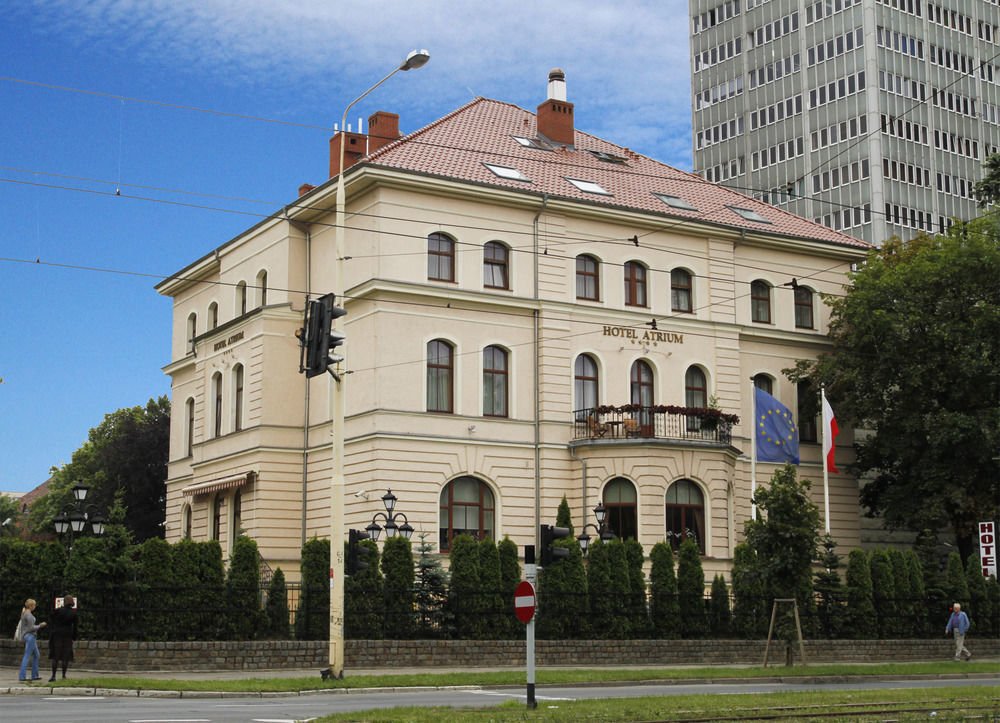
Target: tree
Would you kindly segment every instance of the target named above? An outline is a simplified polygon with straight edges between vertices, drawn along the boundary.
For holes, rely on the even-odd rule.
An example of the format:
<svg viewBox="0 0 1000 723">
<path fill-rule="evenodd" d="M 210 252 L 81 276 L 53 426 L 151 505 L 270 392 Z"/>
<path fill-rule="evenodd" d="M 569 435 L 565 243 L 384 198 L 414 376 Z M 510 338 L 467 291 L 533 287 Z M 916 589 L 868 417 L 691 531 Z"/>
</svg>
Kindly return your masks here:
<svg viewBox="0 0 1000 723">
<path fill-rule="evenodd" d="M 737 636 L 749 639 L 757 639 L 766 637 L 770 611 L 770 607 L 763 591 L 760 568 L 755 550 L 744 541 L 735 547 L 732 571 L 732 590 L 734 598 L 733 611 L 733 632 Z"/>
<path fill-rule="evenodd" d="M 500 559 L 497 547 L 492 539 L 485 539 L 478 543 L 479 552 L 480 592 L 481 613 L 484 639 L 500 639 L 504 637 L 505 627 L 505 602 L 502 596 L 501 573 Z"/>
<path fill-rule="evenodd" d="M 954 225 L 944 236 L 921 235 L 909 241 L 888 240 L 882 248 L 871 251 L 859 270 L 851 273 L 846 295 L 825 298 L 831 308 L 830 337 L 834 349 L 814 362 L 800 361 L 796 370 L 786 370 L 793 379 L 805 377 L 824 382 L 839 419 L 872 432 L 856 442 L 855 473 L 870 480 L 861 490 L 861 500 L 870 516 L 881 516 L 888 529 L 952 529 L 963 557 L 969 556 L 978 519 L 995 519 L 1000 509 L 995 487 L 995 454 L 1000 445 L 1000 418 L 996 401 L 1000 396 L 1000 344 L 1000 224 L 995 214 Z"/>
<path fill-rule="evenodd" d="M 573 536 L 574 530 L 570 508 L 567 499 L 564 495 L 557 509 L 556 526 L 567 528 L 569 531 L 569 537 Z"/>
<path fill-rule="evenodd" d="M 627 562 L 629 586 L 628 603 L 628 616 L 631 637 L 641 639 L 648 638 L 651 631 L 647 602 L 647 590 L 643 567 L 644 563 L 644 552 L 640 543 L 633 538 L 624 541 L 624 550 Z"/>
<path fill-rule="evenodd" d="M 385 617 L 383 605 L 384 593 L 384 582 L 379 563 L 380 558 L 377 544 L 372 539 L 364 539 L 358 543 L 368 554 L 361 553 L 369 566 L 345 578 L 344 595 L 344 638 L 373 640 L 383 638 L 383 621 Z M 345 539 L 343 545 L 345 560 L 348 553 L 348 543 Z"/>
<path fill-rule="evenodd" d="M 895 632 L 898 614 L 896 605 L 897 601 L 896 583 L 888 551 L 884 548 L 877 548 L 871 552 L 869 563 L 877 622 L 878 637 L 884 639 L 895 637 Z"/>
<path fill-rule="evenodd" d="M 668 542 L 659 542 L 654 545 L 650 554 L 651 567 L 650 582 L 650 618 L 652 623 L 654 636 L 659 639 L 673 639 L 678 637 L 680 624 L 676 575 L 674 569 L 674 557 L 672 548 Z"/>
<path fill-rule="evenodd" d="M 297 640 L 323 640 L 329 638 L 329 618 L 330 594 L 328 585 L 330 561 L 330 544 L 328 540 L 322 540 L 314 537 L 303 544 L 301 555 L 301 586 L 299 602 L 295 618 L 295 636 Z"/>
<path fill-rule="evenodd" d="M 455 536 L 452 540 L 449 558 L 450 562 L 451 583 L 449 593 L 449 603 L 456 625 L 458 638 L 475 640 L 483 639 L 486 633 L 486 627 L 481 615 L 481 586 L 478 544 L 472 536 L 464 533 Z"/>
<path fill-rule="evenodd" d="M 797 602 L 804 637 L 811 637 L 816 627 L 815 604 L 812 587 L 812 561 L 816 558 L 820 519 L 818 508 L 809 497 L 810 482 L 806 479 L 798 480 L 796 469 L 791 463 L 775 470 L 769 485 L 757 489 L 755 501 L 762 514 L 758 519 L 750 520 L 745 524 L 745 540 L 756 552 L 764 594 L 767 600 L 794 598 Z M 781 618 L 778 629 L 786 640 L 791 640 L 795 634 L 794 619 L 790 608 L 780 610 Z"/>
<path fill-rule="evenodd" d="M 716 574 L 711 587 L 710 608 L 710 628 L 714 638 L 728 638 L 731 632 L 731 616 L 729 592 L 724 577 L 720 574 Z"/>
<path fill-rule="evenodd" d="M 685 539 L 681 544 L 678 551 L 677 581 L 681 623 L 681 637 L 686 638 L 704 638 L 708 631 L 708 624 L 705 601 L 705 579 L 698 545 L 690 539 Z"/>
<path fill-rule="evenodd" d="M 447 605 L 448 595 L 448 574 L 444 569 L 428 537 L 428 532 L 419 533 L 418 556 L 416 567 L 416 575 L 415 604 L 417 616 L 417 636 L 422 639 L 433 639 L 445 637 L 449 634 L 449 613 Z"/>
<path fill-rule="evenodd" d="M 518 552 L 517 545 L 506 535 L 501 542 L 497 544 L 500 564 L 501 594 L 504 606 L 504 614 L 503 637 L 507 639 L 519 639 L 523 632 L 523 624 L 517 619 L 513 601 L 516 589 L 521 579 L 521 570 L 518 558 Z"/>
<path fill-rule="evenodd" d="M 971 631 L 975 634 L 982 635 L 983 631 L 988 629 L 989 609 L 986 580 L 982 573 L 982 568 L 979 557 L 971 554 L 966 561 L 966 575 L 969 594 L 969 603 L 967 612 L 970 617 Z"/>
<path fill-rule="evenodd" d="M 167 464 L 169 451 L 169 431 L 170 405 L 166 395 L 156 399 L 150 399 L 146 405 L 120 409 L 106 415 L 101 424 L 90 430 L 87 441 L 74 452 L 70 462 L 54 470 L 48 493 L 34 502 L 29 509 L 29 529 L 38 532 L 49 532 L 52 528 L 52 520 L 72 499 L 71 488 L 79 481 L 91 487 L 86 502 L 103 511 L 109 509 L 117 492 L 121 489 L 122 503 L 128 512 L 124 523 L 137 542 L 164 535 Z"/>
<path fill-rule="evenodd" d="M 919 559 L 914 550 L 909 549 L 904 552 L 907 570 L 908 588 L 911 592 L 912 598 L 911 612 L 912 620 L 911 626 L 913 635 L 917 637 L 921 637 L 929 632 L 928 619 L 926 612 L 927 597 Z"/>
<path fill-rule="evenodd" d="M 271 639 L 280 640 L 288 640 L 290 631 L 289 621 L 286 580 L 282 569 L 278 566 L 272 576 L 269 584 L 266 604 L 264 613 L 267 633 Z"/>
<path fill-rule="evenodd" d="M 536 621 L 536 635 L 543 639 L 573 639 L 581 637 L 586 628 L 589 617 L 588 593 L 590 564 L 585 571 L 581 549 L 577 540 L 573 536 L 555 541 L 552 545 L 565 548 L 569 551 L 567 557 L 557 560 L 540 570 L 538 578 Z"/>
<path fill-rule="evenodd" d="M 835 639 L 841 637 L 843 630 L 844 606 L 844 587 L 839 574 L 840 559 L 835 550 L 837 543 L 828 532 L 822 540 L 823 551 L 819 558 L 820 570 L 814 574 L 814 589 L 818 597 L 818 616 L 821 633 L 828 639 Z"/>
<path fill-rule="evenodd" d="M 989 205 L 1000 202 L 1000 153 L 992 153 L 983 164 L 984 170 L 984 177 L 972 188 L 980 208 L 985 208 Z"/>
<path fill-rule="evenodd" d="M 962 604 L 964 608 L 968 608 L 969 596 L 968 580 L 958 552 L 953 552 L 949 555 L 944 585 L 944 589 L 946 601 L 949 606 L 956 602 Z"/>
</svg>

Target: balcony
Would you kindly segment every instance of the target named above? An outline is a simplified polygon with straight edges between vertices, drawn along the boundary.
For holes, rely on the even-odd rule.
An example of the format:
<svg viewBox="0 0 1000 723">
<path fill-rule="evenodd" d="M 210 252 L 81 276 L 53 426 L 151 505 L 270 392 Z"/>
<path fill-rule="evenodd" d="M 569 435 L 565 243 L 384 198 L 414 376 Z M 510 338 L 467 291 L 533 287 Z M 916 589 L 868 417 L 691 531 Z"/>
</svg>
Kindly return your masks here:
<svg viewBox="0 0 1000 723">
<path fill-rule="evenodd" d="M 684 440 L 730 445 L 732 437 L 732 426 L 739 423 L 738 416 L 724 413 L 717 409 L 661 405 L 645 406 L 629 404 L 620 406 L 603 405 L 574 411 L 574 426 L 573 441 L 588 440 L 636 440 L 651 439 Z"/>
</svg>

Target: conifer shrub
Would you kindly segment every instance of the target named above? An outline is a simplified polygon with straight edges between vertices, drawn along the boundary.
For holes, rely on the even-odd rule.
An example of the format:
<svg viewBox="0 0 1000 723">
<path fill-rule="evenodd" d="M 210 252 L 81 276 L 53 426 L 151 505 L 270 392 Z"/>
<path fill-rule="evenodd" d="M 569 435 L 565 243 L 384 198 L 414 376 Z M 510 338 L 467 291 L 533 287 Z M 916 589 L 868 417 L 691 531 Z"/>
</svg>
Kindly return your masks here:
<svg viewBox="0 0 1000 723">
<path fill-rule="evenodd" d="M 161 538 L 150 538 L 138 546 L 136 560 L 136 592 L 142 604 L 137 607 L 140 628 L 145 639 L 158 641 L 167 640 L 176 640 L 179 632 L 177 623 L 182 623 L 186 616 L 176 614 L 180 609 L 172 559 L 172 546 Z"/>
<path fill-rule="evenodd" d="M 713 637 L 721 639 L 728 638 L 731 634 L 731 616 L 729 592 L 724 577 L 720 574 L 716 574 L 711 587 L 710 606 L 710 629 Z"/>
<path fill-rule="evenodd" d="M 677 579 L 678 587 L 678 599 L 682 624 L 681 637 L 687 639 L 697 639 L 706 637 L 709 631 L 705 599 L 705 579 L 698 544 L 687 538 L 681 544 L 678 551 Z"/>
<path fill-rule="evenodd" d="M 907 586 L 913 601 L 911 608 L 911 632 L 914 637 L 923 637 L 929 634 L 928 619 L 926 607 L 926 593 L 924 587 L 924 577 L 921 570 L 919 558 L 913 549 L 904 551 L 904 559 L 906 567 Z"/>
<path fill-rule="evenodd" d="M 613 614 L 609 624 L 609 638 L 622 640 L 632 638 L 631 594 L 630 571 L 624 543 L 620 538 L 615 538 L 607 545 L 613 594 L 612 599 Z"/>
<path fill-rule="evenodd" d="M 500 561 L 501 583 L 501 597 L 503 601 L 503 616 L 502 637 L 506 639 L 519 639 L 524 637 L 523 625 L 516 617 L 513 600 L 516 589 L 522 578 L 517 545 L 506 536 L 497 546 Z"/>
<path fill-rule="evenodd" d="M 676 576 L 674 570 L 674 556 L 672 548 L 668 542 L 658 542 L 652 547 L 650 555 L 651 564 L 650 579 L 650 616 L 654 638 L 660 639 L 675 639 L 679 637 L 680 617 Z"/>
<path fill-rule="evenodd" d="M 536 636 L 541 639 L 576 639 L 588 634 L 589 607 L 588 602 L 588 577 L 584 567 L 582 551 L 576 538 L 571 537 L 557 540 L 552 544 L 568 549 L 568 556 L 539 570 L 536 592 Z M 518 621 L 518 625 L 523 628 L 523 624 Z"/>
<path fill-rule="evenodd" d="M 417 616 L 417 638 L 422 639 L 433 639 L 446 638 L 452 635 L 452 619 L 448 604 L 448 574 L 443 567 L 427 533 L 423 532 L 418 535 L 418 555 L 416 565 L 415 594 L 415 604 Z"/>
<path fill-rule="evenodd" d="M 988 602 L 986 580 L 982 573 L 979 555 L 974 553 L 969 555 L 966 562 L 966 573 L 969 603 L 967 613 L 970 619 L 970 633 L 974 635 L 982 635 L 990 626 L 988 622 L 990 614 Z"/>
<path fill-rule="evenodd" d="M 893 572 L 888 552 L 885 548 L 875 548 L 870 555 L 869 562 L 874 604 L 877 623 L 877 636 L 882 639 L 894 638 L 896 634 L 896 627 L 898 620 L 896 605 L 897 594 Z"/>
<path fill-rule="evenodd" d="M 644 552 L 640 543 L 631 537 L 623 543 L 628 569 L 629 592 L 627 613 L 630 636 L 634 639 L 648 639 L 653 631 L 649 615 L 646 580 L 644 574 Z"/>
<path fill-rule="evenodd" d="M 968 581 L 965 570 L 958 552 L 951 552 L 948 559 L 944 584 L 945 602 L 948 608 L 955 602 L 962 604 L 964 610 L 969 605 L 969 594 Z"/>
<path fill-rule="evenodd" d="M 479 597 L 480 596 L 482 632 L 484 639 L 496 640 L 504 637 L 506 622 L 504 618 L 505 607 L 502 592 L 500 559 L 497 547 L 493 540 L 486 539 L 478 543 L 480 583 Z"/>
<path fill-rule="evenodd" d="M 384 604 L 384 582 L 379 562 L 379 550 L 377 545 L 372 539 L 364 539 L 357 544 L 369 552 L 361 557 L 367 563 L 367 567 L 345 578 L 345 602 L 344 637 L 350 639 L 378 640 L 383 638 Z M 344 541 L 345 561 L 348 554 L 348 542 Z"/>
<path fill-rule="evenodd" d="M 482 640 L 486 635 L 486 630 L 481 613 L 481 587 L 478 543 L 469 534 L 459 534 L 452 539 L 449 557 L 451 583 L 449 591 L 449 606 L 455 622 L 456 634 L 459 639 Z"/>
<path fill-rule="evenodd" d="M 225 609 L 227 638 L 235 640 L 254 640 L 261 626 L 260 564 L 257 545 L 254 540 L 242 535 L 235 540 L 225 584 Z"/>
<path fill-rule="evenodd" d="M 856 548 L 849 551 L 846 575 L 847 599 L 846 624 L 846 635 L 852 639 L 873 639 L 878 637 L 878 623 L 873 601 L 872 580 L 868 556 L 863 550 Z"/>
<path fill-rule="evenodd" d="M 303 544 L 301 555 L 301 582 L 299 602 L 294 621 L 295 638 L 299 640 L 329 640 L 329 618 L 330 594 L 329 590 L 330 544 L 328 540 L 321 540 L 314 536 Z"/>
<path fill-rule="evenodd" d="M 411 541 L 400 534 L 386 540 L 383 546 L 381 561 L 381 566 L 384 582 L 384 608 L 385 612 L 384 627 L 385 636 L 390 639 L 409 639 L 414 636 L 416 629 L 414 586 L 415 572 Z"/>
<path fill-rule="evenodd" d="M 820 570 L 814 574 L 814 588 L 817 598 L 817 612 L 820 634 L 827 639 L 841 638 L 843 634 L 846 599 L 845 590 L 839 573 L 840 559 L 836 552 L 837 543 L 828 532 L 820 543 L 823 549 L 819 560 Z"/>
<path fill-rule="evenodd" d="M 996 637 L 1000 636 L 1000 583 L 995 575 L 991 575 L 986 584 L 986 602 L 987 606 L 984 612 L 984 616 L 987 622 L 984 628 L 984 634 Z"/>
<path fill-rule="evenodd" d="M 769 603 L 765 596 L 756 552 L 750 545 L 744 542 L 735 547 L 732 574 L 733 612 L 733 631 L 736 638 L 759 639 L 766 637 L 770 614 Z"/>
<path fill-rule="evenodd" d="M 288 640 L 290 635 L 289 611 L 286 580 L 281 568 L 277 566 L 268 585 L 267 598 L 264 613 L 264 621 L 267 637 L 274 640 Z"/>
<path fill-rule="evenodd" d="M 555 526 L 569 529 L 569 537 L 574 537 L 574 528 L 572 522 L 572 517 L 570 508 L 566 496 L 564 495 L 557 509 Z"/>
</svg>

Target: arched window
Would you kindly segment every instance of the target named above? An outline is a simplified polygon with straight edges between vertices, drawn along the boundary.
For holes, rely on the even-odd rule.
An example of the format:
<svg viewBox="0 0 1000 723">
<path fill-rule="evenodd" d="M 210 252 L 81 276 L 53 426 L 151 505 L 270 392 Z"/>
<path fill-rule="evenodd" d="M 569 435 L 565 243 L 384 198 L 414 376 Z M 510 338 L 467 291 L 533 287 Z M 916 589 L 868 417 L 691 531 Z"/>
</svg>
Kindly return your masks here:
<svg viewBox="0 0 1000 723">
<path fill-rule="evenodd" d="M 637 262 L 631 261 L 625 264 L 624 271 L 624 280 L 625 304 L 632 306 L 639 306 L 643 307 L 647 306 L 646 297 L 646 267 Z"/>
<path fill-rule="evenodd" d="M 773 396 L 773 380 L 769 375 L 762 373 L 753 376 L 753 383 L 755 387 L 760 389 Z"/>
<path fill-rule="evenodd" d="M 267 287 L 268 275 L 266 270 L 261 270 L 257 275 L 256 280 L 258 307 L 263 307 L 267 305 Z"/>
<path fill-rule="evenodd" d="M 496 241 L 491 241 L 484 246 L 484 286 L 488 288 L 509 289 L 509 251 L 505 245 Z"/>
<path fill-rule="evenodd" d="M 246 314 L 247 308 L 247 287 L 246 282 L 241 281 L 237 284 L 236 291 L 236 309 L 239 316 Z"/>
<path fill-rule="evenodd" d="M 690 408 L 708 408 L 707 384 L 704 372 L 696 366 L 690 366 L 685 375 L 685 405 Z M 701 420 L 697 417 L 689 415 L 687 419 L 687 430 L 692 431 L 701 429 Z"/>
<path fill-rule="evenodd" d="M 691 313 L 693 311 L 692 288 L 692 278 L 690 273 L 683 269 L 675 269 L 671 271 L 671 309 L 675 312 Z"/>
<path fill-rule="evenodd" d="M 637 537 L 637 497 L 634 485 L 627 479 L 619 477 L 611 480 L 604 489 L 603 496 L 603 503 L 607 511 L 606 521 L 613 533 L 623 540 Z"/>
<path fill-rule="evenodd" d="M 192 397 L 185 401 L 185 448 L 187 457 L 193 456 L 194 427 L 195 423 L 195 401 Z"/>
<path fill-rule="evenodd" d="M 233 430 L 239 433 L 243 428 L 244 400 L 244 368 L 242 364 L 239 364 L 234 367 L 233 372 L 234 397 L 233 402 Z"/>
<path fill-rule="evenodd" d="M 625 420 L 625 429 L 629 436 L 634 436 L 638 433 L 645 437 L 653 436 L 653 413 L 651 408 L 654 402 L 654 382 L 652 370 L 648 363 L 642 360 L 638 360 L 632 364 L 630 376 L 631 403 L 642 407 L 641 411 L 634 415 L 632 420 Z M 638 428 L 633 427 L 638 424 Z M 629 425 L 634 425 L 631 429 Z"/>
<path fill-rule="evenodd" d="M 212 394 L 214 402 L 214 414 L 213 419 L 214 437 L 219 437 L 222 433 L 222 423 L 223 413 L 222 400 L 223 396 L 222 387 L 222 374 L 218 372 L 212 376 Z"/>
<path fill-rule="evenodd" d="M 438 233 L 433 233 L 428 236 L 428 279 L 440 281 L 454 281 L 454 261 L 455 253 L 453 240 L 444 234 Z"/>
<path fill-rule="evenodd" d="M 771 288 L 766 282 L 758 280 L 751 283 L 751 301 L 752 321 L 759 323 L 771 323 Z"/>
<path fill-rule="evenodd" d="M 220 540 L 221 536 L 221 529 L 222 509 L 223 499 L 221 494 L 217 494 L 213 499 L 211 507 L 211 540 Z"/>
<path fill-rule="evenodd" d="M 665 510 L 666 528 L 665 532 L 667 540 L 675 551 L 685 539 L 690 539 L 697 544 L 701 554 L 705 554 L 705 524 L 704 497 L 698 486 L 693 481 L 682 479 L 673 483 L 667 491 Z"/>
<path fill-rule="evenodd" d="M 210 330 L 217 328 L 218 324 L 218 304 L 213 301 L 208 308 L 208 325 Z"/>
<path fill-rule="evenodd" d="M 588 255 L 581 255 L 576 258 L 576 295 L 577 299 L 593 301 L 598 301 L 600 297 L 599 266 L 598 261 L 593 257 Z"/>
<path fill-rule="evenodd" d="M 182 514 L 182 524 L 181 537 L 186 540 L 190 540 L 192 535 L 192 530 L 193 516 L 192 509 L 190 504 L 185 504 Z"/>
<path fill-rule="evenodd" d="M 448 343 L 441 340 L 433 340 L 427 344 L 427 411 L 453 413 L 453 386 L 454 382 L 453 355 L 453 347 Z"/>
<path fill-rule="evenodd" d="M 443 489 L 440 496 L 440 528 L 439 542 L 441 551 L 449 551 L 452 538 L 460 534 L 470 534 L 479 540 L 494 539 L 495 527 L 494 523 L 495 505 L 493 493 L 485 483 L 473 477 L 465 476 L 451 481 Z"/>
<path fill-rule="evenodd" d="M 574 372 L 574 405 L 579 415 L 586 416 L 587 411 L 597 406 L 599 397 L 597 369 L 596 361 L 589 354 L 581 354 L 576 358 Z"/>
<path fill-rule="evenodd" d="M 508 417 L 508 352 L 499 346 L 489 346 L 484 349 L 483 358 L 483 416 Z"/>
<path fill-rule="evenodd" d="M 794 299 L 795 327 L 800 328 L 810 329 L 814 328 L 813 309 L 813 292 L 808 288 L 801 286 L 797 286 L 794 290 Z"/>
<path fill-rule="evenodd" d="M 197 315 L 193 312 L 188 315 L 186 327 L 187 353 L 195 353 L 195 338 L 197 334 Z"/>
</svg>

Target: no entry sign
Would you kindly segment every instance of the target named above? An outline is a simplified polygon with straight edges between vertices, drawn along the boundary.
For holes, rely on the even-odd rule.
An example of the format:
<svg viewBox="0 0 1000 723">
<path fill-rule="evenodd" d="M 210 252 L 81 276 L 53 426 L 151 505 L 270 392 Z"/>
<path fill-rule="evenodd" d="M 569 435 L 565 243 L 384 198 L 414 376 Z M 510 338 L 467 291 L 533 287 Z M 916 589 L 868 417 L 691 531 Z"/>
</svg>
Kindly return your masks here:
<svg viewBox="0 0 1000 723">
<path fill-rule="evenodd" d="M 518 619 L 524 623 L 528 623 L 532 620 L 535 610 L 535 591 L 531 583 L 526 581 L 521 581 L 517 587 L 515 592 L 514 601 L 515 611 Z"/>
</svg>

